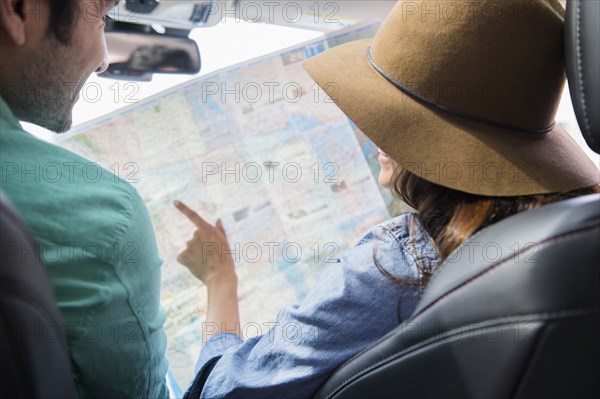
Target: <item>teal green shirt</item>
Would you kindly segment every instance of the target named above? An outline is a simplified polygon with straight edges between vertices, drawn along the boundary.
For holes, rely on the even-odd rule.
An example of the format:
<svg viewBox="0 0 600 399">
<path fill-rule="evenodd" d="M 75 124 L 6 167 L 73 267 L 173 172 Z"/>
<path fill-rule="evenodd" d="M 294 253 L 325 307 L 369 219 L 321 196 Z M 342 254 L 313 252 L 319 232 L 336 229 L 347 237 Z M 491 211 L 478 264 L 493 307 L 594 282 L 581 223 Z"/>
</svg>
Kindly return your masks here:
<svg viewBox="0 0 600 399">
<path fill-rule="evenodd" d="M 67 150 L 40 140 L 25 132 L 4 101 L 0 97 L 0 188 L 11 201 L 29 226 L 38 244 L 43 261 L 47 265 L 64 323 L 66 340 L 70 351 L 76 384 L 82 398 L 154 398 L 169 397 L 165 382 L 168 365 L 165 358 L 166 338 L 162 327 L 166 317 L 159 304 L 161 260 L 159 256 L 154 231 L 145 206 L 136 189 L 107 170 Z M 40 338 L 53 337 L 53 326 L 40 326 Z"/>
</svg>

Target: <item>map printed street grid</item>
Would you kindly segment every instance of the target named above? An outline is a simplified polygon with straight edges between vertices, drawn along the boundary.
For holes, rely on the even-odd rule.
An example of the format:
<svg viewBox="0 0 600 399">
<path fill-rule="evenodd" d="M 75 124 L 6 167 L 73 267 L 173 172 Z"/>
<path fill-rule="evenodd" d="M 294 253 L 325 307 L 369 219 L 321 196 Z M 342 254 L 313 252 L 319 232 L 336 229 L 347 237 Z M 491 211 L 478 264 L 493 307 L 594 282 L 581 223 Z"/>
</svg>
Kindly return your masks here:
<svg viewBox="0 0 600 399">
<path fill-rule="evenodd" d="M 311 42 L 242 66 L 231 67 L 187 83 L 143 101 L 124 111 L 78 128 L 59 144 L 101 164 L 135 186 L 146 202 L 156 231 L 160 252 L 163 258 L 161 302 L 167 313 L 165 328 L 168 338 L 167 356 L 172 371 L 180 386 L 185 387 L 193 379 L 195 363 L 201 348 L 203 318 L 206 311 L 206 288 L 175 260 L 194 233 L 194 226 L 171 205 L 174 199 L 183 201 L 211 223 L 222 218 L 237 264 L 242 329 L 246 338 L 265 333 L 281 307 L 299 302 L 314 285 L 323 269 L 370 227 L 389 218 L 390 195 L 377 186 L 377 151 L 304 72 L 301 65 L 303 60 L 333 45 L 374 36 L 378 24 L 365 23 L 326 39 Z"/>
</svg>

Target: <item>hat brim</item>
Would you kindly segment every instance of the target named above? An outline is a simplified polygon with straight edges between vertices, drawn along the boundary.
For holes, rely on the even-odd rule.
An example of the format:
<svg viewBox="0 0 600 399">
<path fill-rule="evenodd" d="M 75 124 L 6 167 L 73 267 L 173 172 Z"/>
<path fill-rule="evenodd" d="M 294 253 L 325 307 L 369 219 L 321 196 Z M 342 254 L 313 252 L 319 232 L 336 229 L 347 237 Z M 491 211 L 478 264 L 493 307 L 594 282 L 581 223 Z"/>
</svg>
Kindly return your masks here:
<svg viewBox="0 0 600 399">
<path fill-rule="evenodd" d="M 489 196 L 511 196 L 563 192 L 594 185 L 600 180 L 598 169 L 566 131 L 559 126 L 544 134 L 531 134 L 504 129 L 454 116 L 442 111 L 435 110 L 414 100 L 390 83 L 369 64 L 366 53 L 372 40 L 361 40 L 334 47 L 304 62 L 304 68 L 316 82 L 351 120 L 381 149 L 404 168 L 433 183 L 468 193 Z"/>
</svg>

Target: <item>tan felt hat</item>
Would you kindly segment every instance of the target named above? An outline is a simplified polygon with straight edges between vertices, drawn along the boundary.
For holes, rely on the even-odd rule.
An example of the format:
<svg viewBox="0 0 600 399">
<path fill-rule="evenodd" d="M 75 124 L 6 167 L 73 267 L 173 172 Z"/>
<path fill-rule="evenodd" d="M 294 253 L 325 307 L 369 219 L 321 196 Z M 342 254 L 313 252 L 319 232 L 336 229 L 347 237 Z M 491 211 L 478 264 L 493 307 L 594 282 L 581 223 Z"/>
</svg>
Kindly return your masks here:
<svg viewBox="0 0 600 399">
<path fill-rule="evenodd" d="M 555 125 L 554 119 L 565 81 L 563 57 L 563 9 L 555 0 L 504 0 L 428 1 L 399 1 L 374 39 L 353 42 L 333 48 L 304 62 L 305 69 L 357 126 L 380 148 L 405 168 L 431 182 L 468 193 L 491 196 L 514 196 L 568 191 L 597 184 L 600 180 L 599 170 L 563 129 Z"/>
</svg>

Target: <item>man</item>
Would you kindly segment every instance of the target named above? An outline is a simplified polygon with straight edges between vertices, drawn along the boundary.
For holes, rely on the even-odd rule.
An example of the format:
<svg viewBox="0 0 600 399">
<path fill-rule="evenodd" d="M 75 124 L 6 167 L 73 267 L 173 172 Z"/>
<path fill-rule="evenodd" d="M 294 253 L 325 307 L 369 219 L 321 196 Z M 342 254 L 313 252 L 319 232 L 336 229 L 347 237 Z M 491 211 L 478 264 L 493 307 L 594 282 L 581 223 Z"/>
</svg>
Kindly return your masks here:
<svg viewBox="0 0 600 399">
<path fill-rule="evenodd" d="M 160 260 L 152 226 L 143 201 L 133 187 L 97 165 L 62 148 L 40 141 L 23 130 L 18 120 L 34 123 L 57 132 L 68 131 L 72 122 L 72 110 L 80 90 L 91 73 L 104 71 L 108 67 L 104 28 L 106 15 L 115 4 L 114 0 L 1 0 L 0 32 L 0 96 L 0 142 L 1 190 L 5 193 L 33 231 L 43 260 L 47 265 L 65 325 L 65 332 L 74 371 L 74 378 L 80 397 L 139 397 L 150 398 L 169 397 L 164 380 L 168 367 L 165 359 L 166 337 L 162 328 L 165 318 L 159 304 Z M 40 326 L 39 337 L 51 337 L 51 326 Z"/>
</svg>

